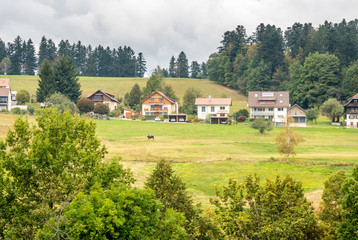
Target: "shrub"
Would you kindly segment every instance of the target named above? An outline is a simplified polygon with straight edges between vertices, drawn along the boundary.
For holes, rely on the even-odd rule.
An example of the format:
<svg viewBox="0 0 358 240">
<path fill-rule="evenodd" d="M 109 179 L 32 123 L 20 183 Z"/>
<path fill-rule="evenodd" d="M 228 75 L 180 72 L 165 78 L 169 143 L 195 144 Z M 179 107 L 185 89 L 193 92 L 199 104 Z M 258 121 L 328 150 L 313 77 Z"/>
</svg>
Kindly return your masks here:
<svg viewBox="0 0 358 240">
<path fill-rule="evenodd" d="M 11 110 L 14 114 L 20 115 L 21 113 L 21 109 L 18 107 L 16 107 Z"/>
<path fill-rule="evenodd" d="M 101 103 L 97 103 L 94 107 L 94 113 L 105 115 L 109 114 L 109 109 L 108 105 Z"/>
<path fill-rule="evenodd" d="M 242 115 L 242 116 L 237 117 L 237 121 L 240 122 L 244 122 L 246 119 L 246 117 Z"/>
<path fill-rule="evenodd" d="M 192 120 L 192 122 L 196 123 L 200 121 L 201 120 L 197 117 L 199 116 L 195 116 Z"/>
<path fill-rule="evenodd" d="M 15 97 L 17 102 L 20 104 L 24 104 L 25 102 L 29 102 L 30 100 L 30 95 L 28 91 L 24 90 L 21 90 L 17 92 L 16 97 Z"/>
<path fill-rule="evenodd" d="M 35 108 L 33 106 L 29 106 L 28 105 L 27 110 L 30 115 L 33 115 L 35 112 Z"/>
<path fill-rule="evenodd" d="M 81 98 L 77 103 L 77 107 L 81 113 L 87 113 L 93 111 L 94 107 L 94 102 L 87 98 Z"/>
<path fill-rule="evenodd" d="M 45 100 L 45 101 L 48 105 L 56 107 L 60 112 L 63 112 L 67 110 L 70 110 L 72 114 L 76 112 L 77 111 L 77 107 L 76 106 L 69 98 L 64 95 L 60 93 L 55 93 Z"/>
<path fill-rule="evenodd" d="M 4 113 L 8 113 L 10 111 L 7 109 L 1 109 L 0 113 L 1 112 Z"/>
<path fill-rule="evenodd" d="M 240 116 L 245 116 L 247 118 L 249 117 L 249 113 L 247 109 L 240 109 L 239 111 L 234 113 L 235 120 L 236 119 Z"/>
</svg>

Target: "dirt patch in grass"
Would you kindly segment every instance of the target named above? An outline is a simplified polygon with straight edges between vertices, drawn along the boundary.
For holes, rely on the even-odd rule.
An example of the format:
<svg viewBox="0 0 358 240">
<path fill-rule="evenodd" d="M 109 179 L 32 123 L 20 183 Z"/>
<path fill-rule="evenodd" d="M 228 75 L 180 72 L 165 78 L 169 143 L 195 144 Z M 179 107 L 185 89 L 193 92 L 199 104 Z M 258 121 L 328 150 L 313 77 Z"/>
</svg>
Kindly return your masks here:
<svg viewBox="0 0 358 240">
<path fill-rule="evenodd" d="M 311 202 L 313 207 L 314 207 L 316 213 L 317 212 L 319 211 L 320 201 L 321 203 L 322 199 L 323 190 L 317 190 L 315 191 L 309 192 L 305 194 L 305 196 L 307 199 L 307 200 Z"/>
</svg>

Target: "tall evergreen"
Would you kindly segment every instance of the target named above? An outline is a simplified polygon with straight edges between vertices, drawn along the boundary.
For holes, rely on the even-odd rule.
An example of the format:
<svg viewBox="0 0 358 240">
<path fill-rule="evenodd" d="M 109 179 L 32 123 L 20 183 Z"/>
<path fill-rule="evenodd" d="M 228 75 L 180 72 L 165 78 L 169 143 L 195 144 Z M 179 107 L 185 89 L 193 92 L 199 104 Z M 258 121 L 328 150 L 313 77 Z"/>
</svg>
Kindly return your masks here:
<svg viewBox="0 0 358 240">
<path fill-rule="evenodd" d="M 87 76 L 97 76 L 97 48 L 96 48 L 93 50 L 92 51 L 92 46 L 90 44 L 87 48 L 87 58 L 84 75 Z"/>
<path fill-rule="evenodd" d="M 68 40 L 64 41 L 65 40 L 61 40 L 58 46 L 58 56 L 72 56 L 71 53 L 71 45 Z"/>
<path fill-rule="evenodd" d="M 6 45 L 4 41 L 2 41 L 1 37 L 0 40 L 0 63 L 6 56 L 7 58 L 6 53 Z"/>
<path fill-rule="evenodd" d="M 202 62 L 201 67 L 200 65 L 201 69 L 202 77 L 205 78 L 209 77 L 208 76 L 208 74 L 206 64 L 205 62 Z"/>
<path fill-rule="evenodd" d="M 39 47 L 39 51 L 38 56 L 39 54 L 38 61 L 38 66 L 41 66 L 43 61 L 46 59 L 51 60 L 48 57 L 48 53 L 47 40 L 45 36 L 43 36 L 40 43 Z"/>
<path fill-rule="evenodd" d="M 138 108 L 140 104 L 141 98 L 141 91 L 139 86 L 136 82 L 129 93 L 128 104 L 132 109 L 136 109 L 139 110 Z"/>
<path fill-rule="evenodd" d="M 79 42 L 75 45 L 75 53 L 74 58 L 75 64 L 77 68 L 79 75 L 84 75 L 85 67 L 86 63 L 86 59 L 87 55 L 86 54 L 86 47 L 83 45 L 82 45 L 81 41 L 77 41 Z"/>
<path fill-rule="evenodd" d="M 80 83 L 78 82 L 79 78 L 77 76 L 77 72 L 75 64 L 72 58 L 68 57 L 64 57 L 62 56 L 55 62 L 54 69 L 54 80 L 56 84 L 56 90 L 64 95 L 74 102 L 77 102 L 80 97 L 82 92 L 81 89 Z"/>
<path fill-rule="evenodd" d="M 52 39 L 48 39 L 47 44 L 47 59 L 51 61 L 54 61 L 57 55 L 57 49 L 55 44 Z"/>
<path fill-rule="evenodd" d="M 39 75 L 40 78 L 36 94 L 36 98 L 37 102 L 43 102 L 54 93 L 56 92 L 57 88 L 56 83 L 54 79 L 54 71 L 52 66 L 50 62 L 46 59 L 45 59 L 42 64 L 40 68 Z"/>
<path fill-rule="evenodd" d="M 35 49 L 34 45 L 31 39 L 30 38 L 27 42 L 26 46 L 25 65 L 25 74 L 28 75 L 34 75 L 34 70 L 35 70 L 37 66 L 36 67 L 36 62 Z"/>
<path fill-rule="evenodd" d="M 173 55 L 170 60 L 169 67 L 169 77 L 173 78 L 176 77 L 176 63 L 175 58 Z"/>
<path fill-rule="evenodd" d="M 24 49 L 23 48 L 23 41 L 20 36 L 17 36 L 12 44 L 10 44 L 9 50 L 10 54 L 9 58 L 11 62 L 10 73 L 12 75 L 20 75 L 22 71 L 23 59 L 24 54 L 23 53 Z"/>
<path fill-rule="evenodd" d="M 190 68 L 190 73 L 191 73 L 190 77 L 193 78 L 198 78 L 198 77 L 201 72 L 200 66 L 198 62 L 196 61 L 192 61 Z"/>
<path fill-rule="evenodd" d="M 177 77 L 182 78 L 188 78 L 189 76 L 189 69 L 188 60 L 184 52 L 182 51 L 179 55 L 176 63 L 177 67 Z"/>
<path fill-rule="evenodd" d="M 147 69 L 146 66 L 146 62 L 145 60 L 142 52 L 141 51 L 138 55 L 137 59 L 136 66 L 137 77 L 143 77 Z"/>
</svg>

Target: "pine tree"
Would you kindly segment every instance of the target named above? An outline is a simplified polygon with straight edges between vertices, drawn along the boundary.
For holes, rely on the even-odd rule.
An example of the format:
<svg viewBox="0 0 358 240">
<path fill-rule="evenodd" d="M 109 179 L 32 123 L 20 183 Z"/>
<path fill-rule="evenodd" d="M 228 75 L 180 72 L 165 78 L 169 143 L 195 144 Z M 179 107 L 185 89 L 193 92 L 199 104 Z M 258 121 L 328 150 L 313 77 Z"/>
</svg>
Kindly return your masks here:
<svg viewBox="0 0 358 240">
<path fill-rule="evenodd" d="M 38 84 L 39 86 L 37 90 L 36 96 L 37 102 L 43 102 L 54 93 L 56 92 L 56 84 L 54 80 L 54 75 L 53 68 L 49 61 L 46 58 L 42 63 L 39 74 L 40 79 Z"/>
<path fill-rule="evenodd" d="M 48 53 L 47 40 L 45 36 L 43 36 L 40 43 L 39 48 L 39 52 L 38 65 L 41 66 L 43 61 L 46 59 L 51 60 L 49 59 L 48 58 Z"/>
<path fill-rule="evenodd" d="M 169 77 L 173 78 L 176 77 L 176 67 L 175 58 L 176 57 L 172 56 L 169 64 Z"/>
<path fill-rule="evenodd" d="M 61 57 L 55 62 L 54 69 L 54 79 L 56 83 L 56 90 L 64 95 L 74 102 L 77 102 L 80 97 L 82 92 L 81 89 L 80 83 L 78 82 L 79 78 L 77 76 L 77 72 L 73 59 L 69 57 Z"/>
<path fill-rule="evenodd" d="M 34 75 L 34 71 L 36 68 L 36 63 L 35 48 L 31 39 L 30 38 L 27 42 L 26 47 L 25 65 L 25 74 L 28 75 Z"/>
<path fill-rule="evenodd" d="M 179 55 L 176 63 L 177 67 L 177 77 L 182 78 L 188 78 L 189 76 L 189 71 L 188 60 L 184 52 L 182 51 Z"/>
<path fill-rule="evenodd" d="M 192 63 L 190 67 L 191 76 L 189 77 L 194 78 L 198 78 L 198 77 L 201 72 L 200 66 L 198 62 L 196 61 L 192 61 Z"/>
<path fill-rule="evenodd" d="M 5 42 L 1 40 L 1 37 L 0 39 L 0 63 L 5 57 L 6 59 L 6 46 Z"/>
<path fill-rule="evenodd" d="M 23 41 L 20 36 L 17 36 L 15 40 L 14 39 L 14 43 L 10 44 L 10 50 L 9 48 L 10 56 L 9 56 L 11 63 L 10 74 L 15 75 L 20 75 L 21 73 L 23 61 Z"/>
<path fill-rule="evenodd" d="M 93 51 L 91 46 L 90 44 L 87 48 L 87 61 L 86 63 L 84 75 L 87 76 L 97 76 L 97 49 L 96 47 Z"/>
<path fill-rule="evenodd" d="M 142 52 L 141 51 L 138 55 L 137 59 L 136 66 L 137 77 L 143 77 L 147 69 L 146 66 L 146 62 L 145 60 Z"/>
</svg>

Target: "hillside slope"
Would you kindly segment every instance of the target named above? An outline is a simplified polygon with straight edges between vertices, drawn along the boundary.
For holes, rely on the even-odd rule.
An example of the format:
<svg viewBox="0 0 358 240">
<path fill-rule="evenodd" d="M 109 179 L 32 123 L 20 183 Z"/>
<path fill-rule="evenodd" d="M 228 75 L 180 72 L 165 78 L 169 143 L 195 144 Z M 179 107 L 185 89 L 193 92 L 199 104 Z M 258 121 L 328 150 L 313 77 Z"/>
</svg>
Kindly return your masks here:
<svg viewBox="0 0 358 240">
<path fill-rule="evenodd" d="M 210 95 L 213 97 L 230 97 L 233 101 L 233 105 L 231 109 L 231 112 L 237 111 L 238 109 L 246 107 L 247 98 L 243 95 L 236 91 L 222 86 L 212 81 L 200 79 L 187 79 L 165 78 L 165 83 L 172 86 L 176 94 L 180 99 L 181 102 L 185 92 L 188 87 L 193 87 L 201 90 L 202 96 L 207 97 Z M 148 78 L 128 78 L 94 77 L 80 77 L 80 81 L 82 88 L 82 95 L 85 96 L 99 89 L 106 91 L 118 97 L 124 97 L 125 94 L 130 91 L 134 84 L 138 83 L 141 88 L 145 87 Z M 12 89 L 15 91 L 22 89 L 29 91 L 31 95 L 35 95 L 38 84 L 39 76 L 0 76 L 0 78 L 10 78 L 11 80 Z"/>
</svg>

